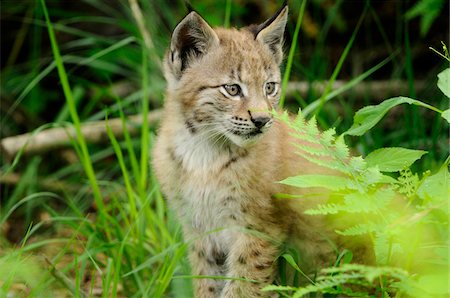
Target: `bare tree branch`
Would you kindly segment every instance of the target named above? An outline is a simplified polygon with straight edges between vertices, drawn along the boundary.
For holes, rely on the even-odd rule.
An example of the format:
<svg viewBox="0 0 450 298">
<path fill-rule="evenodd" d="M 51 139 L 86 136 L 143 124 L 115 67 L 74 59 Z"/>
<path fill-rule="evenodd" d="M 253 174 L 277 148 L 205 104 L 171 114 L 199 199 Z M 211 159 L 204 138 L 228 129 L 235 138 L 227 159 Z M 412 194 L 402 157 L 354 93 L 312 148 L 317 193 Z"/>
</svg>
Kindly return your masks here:
<svg viewBox="0 0 450 298">
<path fill-rule="evenodd" d="M 35 134 L 29 133 L 5 138 L 0 141 L 0 148 L 7 158 L 12 159 L 23 147 L 26 154 L 33 154 L 48 151 L 53 149 L 60 148 L 70 145 L 72 140 L 75 136 L 75 132 L 73 127 L 64 128 L 60 127 L 45 130 Z M 107 121 L 100 121 L 86 122 L 82 124 L 81 131 L 88 143 L 96 143 L 103 142 L 108 140 L 106 129 L 107 122 L 114 135 L 118 138 L 122 138 L 123 132 L 122 120 L 118 117 Z M 139 126 L 143 120 L 141 114 L 128 117 L 126 130 L 132 135 L 138 134 Z M 148 120 L 149 124 L 155 124 L 161 118 L 162 110 L 156 110 L 148 113 Z"/>
</svg>

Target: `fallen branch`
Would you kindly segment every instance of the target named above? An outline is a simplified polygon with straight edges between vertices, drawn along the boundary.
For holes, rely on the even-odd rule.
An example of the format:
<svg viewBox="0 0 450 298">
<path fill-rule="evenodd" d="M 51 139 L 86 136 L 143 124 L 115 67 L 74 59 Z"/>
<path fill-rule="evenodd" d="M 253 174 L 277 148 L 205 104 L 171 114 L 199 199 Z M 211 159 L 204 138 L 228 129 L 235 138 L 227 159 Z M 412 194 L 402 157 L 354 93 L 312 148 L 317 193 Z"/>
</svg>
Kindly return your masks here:
<svg viewBox="0 0 450 298">
<path fill-rule="evenodd" d="M 6 158 L 11 159 L 23 148 L 23 153 L 28 154 L 33 154 L 45 152 L 51 150 L 68 146 L 71 144 L 71 139 L 75 138 L 75 131 L 73 127 L 59 127 L 57 128 L 52 128 L 36 133 L 29 133 L 5 138 L 0 141 L 0 148 Z M 106 122 L 115 136 L 120 140 L 123 136 L 123 130 L 122 121 L 119 117 L 105 121 L 96 121 L 83 123 L 81 129 L 83 135 L 88 143 L 97 143 L 104 142 L 108 140 L 106 129 Z M 126 122 L 128 132 L 132 135 L 136 135 L 139 131 L 139 126 L 142 121 L 141 115 L 129 116 Z M 156 110 L 148 113 L 148 121 L 150 125 L 155 124 L 161 117 L 162 110 Z"/>
</svg>

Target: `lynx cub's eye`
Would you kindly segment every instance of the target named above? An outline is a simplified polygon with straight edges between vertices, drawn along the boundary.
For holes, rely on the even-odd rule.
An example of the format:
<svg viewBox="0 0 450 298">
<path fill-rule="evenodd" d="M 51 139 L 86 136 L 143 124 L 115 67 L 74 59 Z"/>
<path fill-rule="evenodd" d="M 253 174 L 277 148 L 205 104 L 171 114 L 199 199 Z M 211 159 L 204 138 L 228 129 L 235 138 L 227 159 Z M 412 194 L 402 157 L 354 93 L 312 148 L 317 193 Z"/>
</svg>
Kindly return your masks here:
<svg viewBox="0 0 450 298">
<path fill-rule="evenodd" d="M 231 96 L 237 96 L 241 94 L 241 89 L 239 85 L 235 84 L 229 85 L 228 84 L 223 86 L 228 94 Z"/>
<path fill-rule="evenodd" d="M 265 92 L 267 96 L 275 95 L 276 91 L 277 91 L 276 86 L 277 85 L 273 82 L 269 82 L 265 84 Z"/>
</svg>

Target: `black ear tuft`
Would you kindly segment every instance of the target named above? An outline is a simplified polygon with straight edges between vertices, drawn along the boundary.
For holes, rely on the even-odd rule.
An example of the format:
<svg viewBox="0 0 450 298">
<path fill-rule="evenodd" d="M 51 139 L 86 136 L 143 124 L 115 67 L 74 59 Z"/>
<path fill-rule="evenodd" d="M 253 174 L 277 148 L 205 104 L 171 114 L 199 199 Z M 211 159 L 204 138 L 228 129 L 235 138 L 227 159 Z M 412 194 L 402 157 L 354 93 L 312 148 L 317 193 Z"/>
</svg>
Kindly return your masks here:
<svg viewBox="0 0 450 298">
<path fill-rule="evenodd" d="M 271 51 L 276 59 L 277 63 L 281 63 L 283 54 L 282 51 L 282 46 L 284 38 L 285 27 L 287 22 L 288 10 L 287 2 L 286 0 L 282 7 L 270 18 L 252 30 L 251 30 L 255 35 L 255 39 L 258 40 L 268 46 Z"/>
<path fill-rule="evenodd" d="M 264 29 L 275 21 L 284 10 L 287 6 L 288 2 L 288 0 L 285 0 L 282 5 L 273 16 L 268 19 L 263 23 L 257 26 L 257 29 L 253 31 L 255 35 L 255 39 L 260 31 Z"/>
<path fill-rule="evenodd" d="M 188 0 L 185 0 L 184 2 L 186 7 L 188 11 L 188 13 L 193 12 L 191 11 L 195 11 L 195 10 L 191 4 Z"/>
</svg>

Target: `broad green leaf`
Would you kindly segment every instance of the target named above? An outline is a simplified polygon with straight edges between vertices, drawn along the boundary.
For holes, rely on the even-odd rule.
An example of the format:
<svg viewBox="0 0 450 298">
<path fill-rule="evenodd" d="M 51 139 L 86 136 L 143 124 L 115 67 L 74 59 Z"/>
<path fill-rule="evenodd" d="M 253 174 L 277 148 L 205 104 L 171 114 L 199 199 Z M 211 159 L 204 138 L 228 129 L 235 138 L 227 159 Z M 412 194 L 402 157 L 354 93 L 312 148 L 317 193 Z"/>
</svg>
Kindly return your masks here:
<svg viewBox="0 0 450 298">
<path fill-rule="evenodd" d="M 378 166 L 378 169 L 383 172 L 396 172 L 401 170 L 412 165 L 416 160 L 420 159 L 423 155 L 427 153 L 426 151 L 409 149 L 396 147 L 392 147 L 388 148 L 384 148 L 378 149 L 370 153 L 365 159 L 366 163 L 370 167 Z"/>
<path fill-rule="evenodd" d="M 446 109 L 448 110 L 443 111 L 441 114 L 442 117 L 449 123 L 450 123 L 450 109 Z"/>
<path fill-rule="evenodd" d="M 424 107 L 435 111 L 441 113 L 441 111 L 427 104 L 420 101 L 405 97 L 396 97 L 384 101 L 377 105 L 367 106 L 357 111 L 354 117 L 353 125 L 343 134 L 346 135 L 361 136 L 378 123 L 389 110 L 398 105 L 405 103 L 412 104 Z"/>
<path fill-rule="evenodd" d="M 281 181 L 279 183 L 296 187 L 303 188 L 317 187 L 326 188 L 332 190 L 341 190 L 347 188 L 349 184 L 350 180 L 346 178 L 338 176 L 328 175 L 298 175 L 300 176 L 289 177 Z"/>
<path fill-rule="evenodd" d="M 434 273 L 427 274 L 420 276 L 416 285 L 427 294 L 432 294 L 428 297 L 432 297 L 432 295 L 436 295 L 433 297 L 444 297 L 444 295 L 448 295 L 450 293 L 449 280 L 449 272 L 441 269 L 437 272 L 432 272 Z"/>
<path fill-rule="evenodd" d="M 450 98 L 450 68 L 448 68 L 438 74 L 438 80 L 437 85 L 440 90 L 449 98 Z"/>
<path fill-rule="evenodd" d="M 439 171 L 439 172 L 424 179 L 424 180 L 421 184 L 417 190 L 417 193 L 420 198 L 425 200 L 429 200 L 431 203 L 438 204 L 449 199 L 450 197 L 450 182 L 449 180 L 450 176 L 447 167 L 443 166 Z"/>
</svg>

